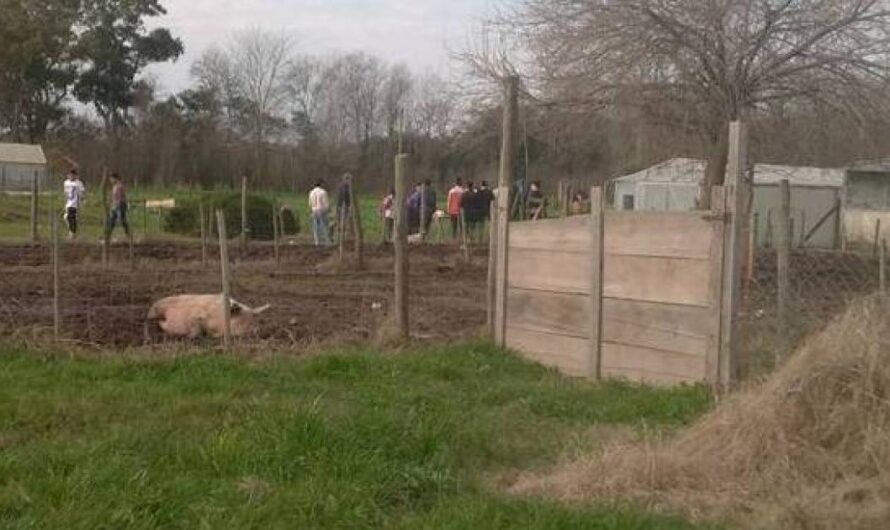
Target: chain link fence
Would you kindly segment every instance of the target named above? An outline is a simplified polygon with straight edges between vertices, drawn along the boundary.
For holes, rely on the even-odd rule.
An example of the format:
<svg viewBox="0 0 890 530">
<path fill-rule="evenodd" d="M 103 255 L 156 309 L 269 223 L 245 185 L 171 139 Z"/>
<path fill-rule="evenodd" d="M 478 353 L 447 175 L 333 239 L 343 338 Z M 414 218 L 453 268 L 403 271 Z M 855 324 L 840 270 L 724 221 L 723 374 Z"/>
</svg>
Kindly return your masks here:
<svg viewBox="0 0 890 530">
<path fill-rule="evenodd" d="M 876 253 L 796 248 L 790 253 L 785 316 L 781 314 L 779 279 L 780 275 L 778 251 L 768 248 L 757 248 L 745 281 L 745 296 L 740 321 L 743 365 L 748 376 L 766 373 L 780 360 L 809 336 L 843 313 L 851 301 L 881 289 L 881 260 Z"/>
</svg>

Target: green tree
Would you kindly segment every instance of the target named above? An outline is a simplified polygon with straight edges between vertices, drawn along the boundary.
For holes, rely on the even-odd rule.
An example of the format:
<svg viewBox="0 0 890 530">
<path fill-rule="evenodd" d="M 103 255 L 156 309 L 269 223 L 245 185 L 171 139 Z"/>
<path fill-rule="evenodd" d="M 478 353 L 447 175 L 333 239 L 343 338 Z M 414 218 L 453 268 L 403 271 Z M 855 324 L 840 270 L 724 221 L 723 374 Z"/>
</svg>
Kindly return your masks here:
<svg viewBox="0 0 890 530">
<path fill-rule="evenodd" d="M 78 57 L 86 64 L 74 87 L 74 93 L 81 102 L 93 105 L 109 130 L 114 134 L 129 123 L 128 109 L 132 107 L 136 93 L 134 84 L 137 75 L 149 64 L 177 59 L 183 52 L 183 44 L 163 27 L 148 32 L 144 23 L 145 19 L 167 13 L 158 0 L 82 0 L 80 25 L 85 29 L 79 36 L 76 51 Z"/>
<path fill-rule="evenodd" d="M 78 16 L 79 0 L 0 0 L 0 131 L 6 130 L 17 141 L 36 142 L 43 138 L 49 126 L 63 117 L 66 111 L 64 104 L 69 95 L 69 88 L 76 79 L 77 71 L 71 52 L 76 38 L 73 28 Z"/>
</svg>

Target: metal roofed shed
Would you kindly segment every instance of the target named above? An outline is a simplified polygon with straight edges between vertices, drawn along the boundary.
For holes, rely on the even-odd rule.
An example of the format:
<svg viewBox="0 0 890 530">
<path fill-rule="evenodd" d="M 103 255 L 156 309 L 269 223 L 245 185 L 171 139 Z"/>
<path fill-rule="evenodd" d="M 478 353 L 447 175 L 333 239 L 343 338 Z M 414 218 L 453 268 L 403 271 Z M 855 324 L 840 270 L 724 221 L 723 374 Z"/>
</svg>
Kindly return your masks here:
<svg viewBox="0 0 890 530">
<path fill-rule="evenodd" d="M 780 206 L 779 182 L 788 178 L 792 188 L 792 213 L 796 243 L 800 243 L 816 223 L 835 209 L 843 193 L 846 180 L 846 170 L 762 164 L 754 166 L 754 214 L 756 218 L 757 239 L 761 244 L 766 243 L 775 232 L 775 226 L 769 227 Z M 704 177 L 706 163 L 702 160 L 686 158 L 674 158 L 633 174 L 613 180 L 614 191 L 613 208 L 620 210 L 689 211 L 697 208 L 701 183 Z M 812 234 L 806 244 L 810 246 L 831 248 L 839 244 L 834 223 L 826 221 Z"/>
<path fill-rule="evenodd" d="M 49 176 L 46 157 L 41 146 L 37 145 L 0 143 L 0 192 L 28 192 L 32 190 L 33 183 L 36 178 L 41 189 L 47 189 Z"/>
<path fill-rule="evenodd" d="M 853 164 L 847 171 L 847 185 L 845 193 L 844 229 L 848 244 L 873 244 L 876 232 L 880 231 L 877 236 L 882 239 L 890 230 L 890 160 L 879 160 Z"/>
</svg>

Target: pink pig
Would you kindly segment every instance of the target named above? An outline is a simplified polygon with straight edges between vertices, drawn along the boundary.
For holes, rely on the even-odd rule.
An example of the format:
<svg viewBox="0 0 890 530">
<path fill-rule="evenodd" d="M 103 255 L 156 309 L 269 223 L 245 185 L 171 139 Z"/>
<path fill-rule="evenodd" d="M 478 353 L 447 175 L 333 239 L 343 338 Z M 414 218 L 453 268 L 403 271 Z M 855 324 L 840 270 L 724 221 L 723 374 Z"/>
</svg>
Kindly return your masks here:
<svg viewBox="0 0 890 530">
<path fill-rule="evenodd" d="M 218 338 L 223 336 L 224 326 L 223 300 L 222 295 L 181 295 L 161 299 L 152 306 L 147 316 L 146 331 L 146 340 L 150 340 L 150 332 L 159 329 L 167 335 L 177 337 L 185 337 L 193 339 L 203 336 Z M 258 329 L 257 316 L 270 309 L 270 305 L 253 309 L 231 298 L 230 307 L 232 336 L 240 336 L 256 332 Z"/>
</svg>

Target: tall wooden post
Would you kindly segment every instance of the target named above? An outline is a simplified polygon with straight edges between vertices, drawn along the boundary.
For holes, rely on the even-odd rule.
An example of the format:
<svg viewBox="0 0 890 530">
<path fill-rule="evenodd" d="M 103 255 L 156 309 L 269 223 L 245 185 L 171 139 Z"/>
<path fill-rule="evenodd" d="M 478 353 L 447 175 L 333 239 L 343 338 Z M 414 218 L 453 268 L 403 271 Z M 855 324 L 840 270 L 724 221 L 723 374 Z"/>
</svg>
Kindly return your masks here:
<svg viewBox="0 0 890 530">
<path fill-rule="evenodd" d="M 790 346 L 789 333 L 789 314 L 790 280 L 791 236 L 791 222 L 790 218 L 791 202 L 790 182 L 786 178 L 780 182 L 780 190 L 781 206 L 779 212 L 777 235 L 777 264 L 779 325 L 778 334 L 782 340 L 780 358 L 786 354 Z"/>
<path fill-rule="evenodd" d="M 230 265 L 228 253 L 226 228 L 224 212 L 221 210 L 217 210 L 217 222 L 219 238 L 221 267 L 222 289 L 222 307 L 224 319 L 224 327 L 223 331 L 224 343 L 224 347 L 228 350 L 231 344 L 231 312 L 230 273 Z"/>
<path fill-rule="evenodd" d="M 604 245 L 605 205 L 605 195 L 601 187 L 592 187 L 590 191 L 590 204 L 591 208 L 590 221 L 591 249 L 591 289 L 590 293 L 591 319 L 590 353 L 588 359 L 588 377 L 597 380 L 601 378 L 601 357 L 603 304 L 603 275 L 605 254 Z"/>
<path fill-rule="evenodd" d="M 487 330 L 491 341 L 495 340 L 495 319 L 497 272 L 497 202 L 492 202 L 490 206 L 490 220 L 491 218 L 489 241 L 488 275 L 487 286 Z M 461 226 L 463 221 L 463 210 L 461 213 Z"/>
<path fill-rule="evenodd" d="M 248 222 L 247 195 L 247 187 L 248 185 L 247 176 L 242 177 L 241 196 L 241 251 L 246 251 L 248 244 L 249 237 L 248 236 L 249 226 Z"/>
<path fill-rule="evenodd" d="M 354 247 L 356 266 L 359 270 L 363 268 L 363 249 L 364 237 L 361 214 L 360 204 L 358 203 L 357 196 L 355 192 L 355 181 L 354 177 L 349 186 L 350 208 L 352 213 L 352 217 L 354 236 Z"/>
<path fill-rule="evenodd" d="M 461 242 L 464 259 L 465 262 L 470 263 L 470 236 L 467 225 L 465 209 L 461 207 L 460 212 L 459 223 L 462 241 Z"/>
<path fill-rule="evenodd" d="M 202 268 L 207 268 L 207 218 L 205 214 L 204 204 L 200 201 L 199 206 L 200 227 L 201 249 L 201 264 Z"/>
<path fill-rule="evenodd" d="M 738 379 L 740 366 L 737 332 L 742 291 L 742 266 L 746 258 L 745 247 L 748 242 L 746 236 L 746 225 L 749 220 L 747 205 L 750 192 L 745 174 L 747 167 L 747 129 L 741 121 L 734 121 L 729 126 L 729 148 L 725 187 L 727 196 L 725 213 L 727 220 L 724 236 L 724 258 L 721 313 L 722 317 L 719 372 L 719 384 L 725 389 Z"/>
<path fill-rule="evenodd" d="M 111 233 L 108 229 L 108 220 L 110 216 L 110 209 L 108 201 L 108 171 L 107 167 L 103 167 L 100 187 L 103 216 L 101 222 L 103 238 L 102 239 L 102 259 L 103 267 L 107 267 L 109 263 L 109 255 L 110 249 Z"/>
<path fill-rule="evenodd" d="M 60 300 L 60 264 L 61 258 L 59 244 L 59 217 L 52 214 L 50 222 L 51 229 L 52 253 L 53 295 L 53 307 L 54 339 L 59 340 L 61 329 Z"/>
<path fill-rule="evenodd" d="M 879 259 L 879 289 L 881 294 L 886 294 L 886 279 L 887 281 L 886 272 L 887 244 L 886 239 L 882 239 L 880 246 Z"/>
<path fill-rule="evenodd" d="M 428 214 L 427 209 L 426 198 L 428 190 L 425 181 L 421 185 L 421 191 L 420 189 L 421 197 L 420 214 L 419 233 L 421 241 L 425 242 L 426 236 L 426 219 Z"/>
<path fill-rule="evenodd" d="M 341 264 L 343 260 L 345 252 L 345 245 L 346 229 L 345 229 L 347 214 L 347 209 L 338 206 L 337 217 L 337 229 L 338 259 Z"/>
<path fill-rule="evenodd" d="M 876 221 L 873 245 L 873 255 L 876 259 L 878 256 L 882 230 L 881 229 L 881 220 L 879 217 Z"/>
<path fill-rule="evenodd" d="M 407 243 L 407 219 L 406 204 L 408 188 L 409 155 L 401 154 L 396 157 L 395 166 L 395 184 L 394 215 L 395 219 L 393 243 L 394 247 L 395 275 L 395 294 L 394 299 L 396 324 L 402 338 L 406 340 L 410 337 L 409 316 L 409 263 Z"/>
<path fill-rule="evenodd" d="M 279 224 L 278 219 L 277 206 L 276 201 L 273 200 L 272 211 L 273 237 L 274 255 L 276 267 L 280 266 L 279 230 Z"/>
<path fill-rule="evenodd" d="M 842 219 L 843 214 L 842 207 L 842 200 L 840 196 L 838 196 L 835 203 L 835 208 L 834 239 L 834 248 L 839 249 L 845 249 L 844 236 L 842 229 L 843 224 Z"/>
<path fill-rule="evenodd" d="M 501 347 L 506 347 L 507 287 L 510 202 L 510 193 L 515 172 L 515 161 L 519 80 L 518 76 L 510 76 L 504 80 L 503 126 L 499 173 L 499 190 L 497 196 L 497 278 L 496 293 L 495 344 Z"/>
<path fill-rule="evenodd" d="M 31 238 L 35 243 L 39 238 L 38 230 L 39 200 L 39 186 L 38 173 L 35 169 L 33 177 L 31 199 Z"/>
</svg>

